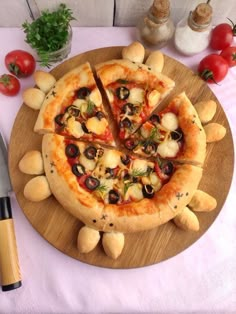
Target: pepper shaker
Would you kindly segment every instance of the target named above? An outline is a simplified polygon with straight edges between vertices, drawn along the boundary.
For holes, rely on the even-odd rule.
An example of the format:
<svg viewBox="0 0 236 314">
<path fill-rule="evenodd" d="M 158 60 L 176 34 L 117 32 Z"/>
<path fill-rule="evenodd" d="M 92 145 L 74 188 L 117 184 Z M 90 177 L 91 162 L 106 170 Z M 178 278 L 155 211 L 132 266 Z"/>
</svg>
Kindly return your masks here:
<svg viewBox="0 0 236 314">
<path fill-rule="evenodd" d="M 209 44 L 210 40 L 212 16 L 213 9 L 210 5 L 210 0 L 205 3 L 201 3 L 197 6 L 193 12 L 191 10 L 188 17 L 183 19 L 177 24 L 175 32 L 174 40 L 176 49 L 180 52 L 185 55 L 193 55 L 199 53 L 207 48 Z"/>
<path fill-rule="evenodd" d="M 172 20 L 170 17 L 170 4 L 169 0 L 154 0 L 153 4 L 149 9 L 147 13 L 141 18 L 137 25 L 138 37 L 146 46 L 154 46 L 158 48 L 165 46 L 172 37 L 174 33 L 174 25 Z"/>
</svg>

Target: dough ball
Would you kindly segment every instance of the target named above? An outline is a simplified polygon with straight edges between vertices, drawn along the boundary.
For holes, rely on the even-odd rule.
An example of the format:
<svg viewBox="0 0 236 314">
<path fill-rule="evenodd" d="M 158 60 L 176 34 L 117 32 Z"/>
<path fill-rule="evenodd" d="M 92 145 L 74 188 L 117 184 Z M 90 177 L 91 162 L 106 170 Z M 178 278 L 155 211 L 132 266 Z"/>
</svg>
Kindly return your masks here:
<svg viewBox="0 0 236 314">
<path fill-rule="evenodd" d="M 48 93 L 48 92 L 54 85 L 56 81 L 56 80 L 53 75 L 47 72 L 41 71 L 39 70 L 34 73 L 34 79 L 36 84 L 44 93 Z"/>
<path fill-rule="evenodd" d="M 186 207 L 178 214 L 177 214 L 173 220 L 176 225 L 180 228 L 184 230 L 198 231 L 199 229 L 199 222 L 197 216 L 187 207 Z"/>
<path fill-rule="evenodd" d="M 124 239 L 124 234 L 119 232 L 112 232 L 110 233 L 104 233 L 102 241 L 103 247 L 106 254 L 110 257 L 114 259 L 118 258 L 118 257 L 121 253 L 123 249 L 125 240 Z"/>
<path fill-rule="evenodd" d="M 80 229 L 77 240 L 77 246 L 80 253 L 87 253 L 91 251 L 95 248 L 98 243 L 100 239 L 100 235 L 99 231 L 96 230 L 87 226 L 85 226 Z"/>
<path fill-rule="evenodd" d="M 38 202 L 43 200 L 47 198 L 51 195 L 51 192 L 48 181 L 46 177 L 47 176 L 37 176 L 32 179 L 25 185 L 24 192 L 23 192 L 26 199 L 27 199 L 33 202 Z"/>
<path fill-rule="evenodd" d="M 162 72 L 164 65 L 164 57 L 161 51 L 155 51 L 150 54 L 145 63 L 147 65 L 151 67 L 153 71 L 158 72 L 158 73 Z"/>
<path fill-rule="evenodd" d="M 136 41 L 134 42 L 128 46 L 123 48 L 122 53 L 122 57 L 123 59 L 127 59 L 133 62 L 135 62 L 142 63 L 144 59 L 145 51 L 145 50 L 142 44 Z"/>
<path fill-rule="evenodd" d="M 39 89 L 35 88 L 29 88 L 24 91 L 22 96 L 23 98 L 24 103 L 31 108 L 35 110 L 39 110 L 40 109 L 43 102 L 45 98 L 45 93 Z"/>
<path fill-rule="evenodd" d="M 42 174 L 44 173 L 44 169 L 43 160 L 41 152 L 36 150 L 32 150 L 27 152 L 20 161 L 19 164 L 19 168 L 21 171 L 22 172 L 27 174 L 34 175 Z"/>
<path fill-rule="evenodd" d="M 204 129 L 206 134 L 206 139 L 207 143 L 209 143 L 219 141 L 226 135 L 226 128 L 223 126 L 217 123 L 211 123 L 205 126 L 204 125 Z"/>
<path fill-rule="evenodd" d="M 197 190 L 194 194 L 189 204 L 188 205 L 193 211 L 204 212 L 208 212 L 215 209 L 217 205 L 217 203 L 216 199 L 205 192 L 201 191 L 202 190 Z"/>
<path fill-rule="evenodd" d="M 215 101 L 211 100 L 207 101 L 201 101 L 195 104 L 194 106 L 197 112 L 201 122 L 204 124 L 205 123 L 209 123 L 207 122 L 211 121 L 214 116 L 216 112 L 217 106 Z"/>
</svg>

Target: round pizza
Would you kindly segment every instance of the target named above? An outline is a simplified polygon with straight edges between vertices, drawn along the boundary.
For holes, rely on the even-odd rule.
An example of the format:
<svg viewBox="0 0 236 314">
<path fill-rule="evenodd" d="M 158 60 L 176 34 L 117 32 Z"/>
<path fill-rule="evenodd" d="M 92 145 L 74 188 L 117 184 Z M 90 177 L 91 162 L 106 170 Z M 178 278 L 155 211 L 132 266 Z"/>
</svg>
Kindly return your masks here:
<svg viewBox="0 0 236 314">
<path fill-rule="evenodd" d="M 40 201 L 48 197 L 55 197 L 64 209 L 83 222 L 84 226 L 78 232 L 77 246 L 80 253 L 87 253 L 94 249 L 102 236 L 102 242 L 105 253 L 112 258 L 117 258 L 123 250 L 125 233 L 151 229 L 172 220 L 180 228 L 188 230 L 199 230 L 199 223 L 194 211 L 210 211 L 216 207 L 216 199 L 197 188 L 202 176 L 207 142 L 220 140 L 225 134 L 224 126 L 209 123 L 216 111 L 216 104 L 210 100 L 193 105 L 184 91 L 178 95 L 174 94 L 175 81 L 161 73 L 164 58 L 160 52 L 152 52 L 144 64 L 144 47 L 137 41 L 122 50 L 122 59 L 111 60 L 95 65 L 94 72 L 89 63 L 79 65 L 56 81 L 50 73 L 36 71 L 34 76 L 37 87 L 27 89 L 23 95 L 24 103 L 39 112 L 34 131 L 42 135 L 42 151 L 29 151 L 20 160 L 19 167 L 22 172 L 37 175 L 27 183 L 24 189 L 24 196 L 31 201 Z M 159 110 L 158 106 L 172 91 L 172 95 L 164 109 Z"/>
</svg>

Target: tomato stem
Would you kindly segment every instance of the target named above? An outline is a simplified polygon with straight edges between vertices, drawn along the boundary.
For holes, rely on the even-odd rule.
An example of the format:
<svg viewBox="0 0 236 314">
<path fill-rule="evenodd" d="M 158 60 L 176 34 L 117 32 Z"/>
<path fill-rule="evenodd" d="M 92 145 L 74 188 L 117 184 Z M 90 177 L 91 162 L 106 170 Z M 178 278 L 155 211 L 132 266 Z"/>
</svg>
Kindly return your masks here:
<svg viewBox="0 0 236 314">
<path fill-rule="evenodd" d="M 232 24 L 232 28 L 233 36 L 236 36 L 236 24 L 234 24 L 234 23 L 231 19 L 227 18 L 230 22 Z"/>
<path fill-rule="evenodd" d="M 206 81 L 211 80 L 216 84 L 217 84 L 217 83 L 214 78 L 213 72 L 212 71 L 208 69 L 204 69 L 203 71 L 199 73 L 200 77 L 204 80 Z"/>
</svg>

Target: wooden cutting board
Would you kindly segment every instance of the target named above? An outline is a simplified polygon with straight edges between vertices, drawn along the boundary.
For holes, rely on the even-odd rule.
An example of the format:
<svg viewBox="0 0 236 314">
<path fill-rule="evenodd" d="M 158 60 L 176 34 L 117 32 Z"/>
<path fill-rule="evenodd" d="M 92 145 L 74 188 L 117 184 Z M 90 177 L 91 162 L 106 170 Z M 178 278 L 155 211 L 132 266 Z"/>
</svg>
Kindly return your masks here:
<svg viewBox="0 0 236 314">
<path fill-rule="evenodd" d="M 182 64 L 165 55 L 165 64 L 163 72 L 176 81 L 176 87 L 170 96 L 162 105 L 162 108 L 170 97 L 184 91 L 193 103 L 203 100 L 213 99 L 217 104 L 217 112 L 213 120 L 225 126 L 227 130 L 227 134 L 223 140 L 217 143 L 208 144 L 203 176 L 199 188 L 203 190 L 216 198 L 218 204 L 216 209 L 209 213 L 197 213 L 201 226 L 199 232 L 187 232 L 179 229 L 171 222 L 149 231 L 125 235 L 125 247 L 120 257 L 115 261 L 105 255 L 101 243 L 91 252 L 87 254 L 80 254 L 76 248 L 77 234 L 83 224 L 64 210 L 53 196 L 39 203 L 30 202 L 23 197 L 23 190 L 25 185 L 32 176 L 21 173 L 18 168 L 19 161 L 26 152 L 33 149 L 41 150 L 41 144 L 42 136 L 34 133 L 33 129 L 38 112 L 34 111 L 23 104 L 18 113 L 12 131 L 9 148 L 9 166 L 12 183 L 18 202 L 24 213 L 34 228 L 51 244 L 65 254 L 86 263 L 99 266 L 113 268 L 131 268 L 154 264 L 174 256 L 187 248 L 201 237 L 211 225 L 221 210 L 227 196 L 232 179 L 233 167 L 233 142 L 229 124 L 220 104 L 207 85 L 194 73 Z M 92 65 L 114 58 L 121 58 L 121 47 L 112 47 L 110 48 L 103 48 L 87 52 L 74 57 L 57 66 L 51 73 L 58 79 L 69 70 L 87 61 Z M 147 50 L 145 57 L 149 54 Z"/>
</svg>

